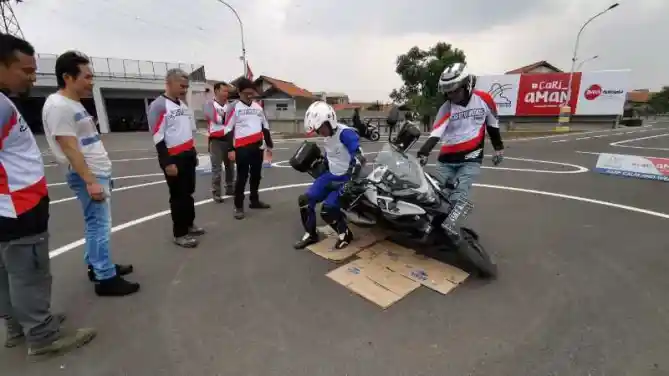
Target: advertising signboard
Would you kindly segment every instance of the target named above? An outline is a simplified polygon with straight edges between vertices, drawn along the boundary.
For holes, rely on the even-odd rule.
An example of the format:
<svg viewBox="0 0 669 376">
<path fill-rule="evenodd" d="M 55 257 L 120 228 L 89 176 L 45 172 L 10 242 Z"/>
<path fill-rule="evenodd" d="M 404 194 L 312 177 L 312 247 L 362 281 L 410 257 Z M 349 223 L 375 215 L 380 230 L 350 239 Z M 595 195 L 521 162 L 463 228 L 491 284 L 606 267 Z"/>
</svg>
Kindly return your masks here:
<svg viewBox="0 0 669 376">
<path fill-rule="evenodd" d="M 604 153 L 599 155 L 596 166 L 595 171 L 605 174 L 654 180 L 669 182 L 669 158 L 647 157 L 629 155 L 611 154 Z"/>
<path fill-rule="evenodd" d="M 622 115 L 629 84 L 629 71 L 602 71 L 598 72 L 590 72 L 582 76 L 578 100 L 578 106 L 577 113 L 580 115 L 606 115 L 613 114 Z"/>
<path fill-rule="evenodd" d="M 569 73 L 547 73 L 545 74 L 520 74 L 519 86 L 516 110 L 516 116 L 559 116 L 561 105 L 567 102 L 568 95 Z M 572 95 L 569 102 L 573 114 L 577 106 L 577 95 L 579 88 L 581 77 L 581 73 L 574 73 L 572 84 Z"/>
<path fill-rule="evenodd" d="M 497 106 L 499 116 L 514 116 L 516 111 L 518 92 L 518 86 L 520 78 L 520 75 L 492 75 L 490 76 L 481 76 L 477 78 L 476 89 L 487 92 L 491 95 Z"/>
</svg>

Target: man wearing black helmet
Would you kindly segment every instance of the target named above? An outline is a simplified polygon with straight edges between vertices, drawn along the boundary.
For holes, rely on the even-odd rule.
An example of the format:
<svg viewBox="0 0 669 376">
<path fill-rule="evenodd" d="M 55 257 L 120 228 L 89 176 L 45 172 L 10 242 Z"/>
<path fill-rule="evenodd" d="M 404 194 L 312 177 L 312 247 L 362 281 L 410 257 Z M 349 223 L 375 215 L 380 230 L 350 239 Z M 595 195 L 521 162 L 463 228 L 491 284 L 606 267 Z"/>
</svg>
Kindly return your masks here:
<svg viewBox="0 0 669 376">
<path fill-rule="evenodd" d="M 440 140 L 442 144 L 436 170 L 438 176 L 444 185 L 450 183 L 455 187 L 450 194 L 450 201 L 454 202 L 467 197 L 475 178 L 480 174 L 486 130 L 489 135 L 494 151 L 493 164 L 497 165 L 502 162 L 504 146 L 500 134 L 496 104 L 488 93 L 474 89 L 476 77 L 470 74 L 465 63 L 455 63 L 445 68 L 439 79 L 439 91 L 445 95 L 446 99 L 445 103 L 440 107 L 429 138 L 417 153 L 423 165 L 427 163 L 427 159 L 432 150 Z"/>
</svg>

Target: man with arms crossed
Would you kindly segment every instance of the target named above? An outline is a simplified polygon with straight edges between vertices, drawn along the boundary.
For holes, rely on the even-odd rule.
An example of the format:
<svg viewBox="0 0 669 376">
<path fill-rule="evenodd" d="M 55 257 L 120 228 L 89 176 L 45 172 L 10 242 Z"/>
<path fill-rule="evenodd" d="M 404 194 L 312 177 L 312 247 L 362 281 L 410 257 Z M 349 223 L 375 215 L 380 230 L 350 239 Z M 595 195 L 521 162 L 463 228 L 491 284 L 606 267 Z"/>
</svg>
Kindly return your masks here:
<svg viewBox="0 0 669 376">
<path fill-rule="evenodd" d="M 55 68 L 56 77 L 59 90 L 48 97 L 43 108 L 43 122 L 45 134 L 53 156 L 65 168 L 68 186 L 76 195 L 82 207 L 85 224 L 85 261 L 88 266 L 89 279 L 95 283 L 95 292 L 100 296 L 123 296 L 136 293 L 140 288 L 139 284 L 127 281 L 122 277 L 134 271 L 132 265 L 116 265 L 111 262 L 110 253 L 111 223 L 111 186 L 112 164 L 102 143 L 93 118 L 82 105 L 81 99 L 91 95 L 93 88 L 93 76 L 88 58 L 78 52 L 68 50 L 57 58 Z"/>
<path fill-rule="evenodd" d="M 208 122 L 208 127 L 209 149 L 211 159 L 212 177 L 212 193 L 215 202 L 221 203 L 224 202 L 221 191 L 221 165 L 223 164 L 225 172 L 225 195 L 231 195 L 235 192 L 233 188 L 235 168 L 228 156 L 230 149 L 230 144 L 225 135 L 230 131 L 225 125 L 225 115 L 228 104 L 228 91 L 229 89 L 225 83 L 219 82 L 214 85 L 214 98 L 205 104 L 205 116 Z"/>
<path fill-rule="evenodd" d="M 5 34 L 0 34 L 0 317 L 5 319 L 7 337 L 4 347 L 16 347 L 27 341 L 30 356 L 65 352 L 87 344 L 95 337 L 96 331 L 92 329 L 79 329 L 74 334 L 64 335 L 61 331 L 61 324 L 65 315 L 52 315 L 50 311 L 52 278 L 50 271 L 50 264 L 48 238 L 49 200 L 41 153 L 29 127 L 8 96 L 11 93 L 23 93 L 30 89 L 36 79 L 36 64 L 33 47 L 27 41 Z"/>
<path fill-rule="evenodd" d="M 195 188 L 197 157 L 193 134 L 194 130 L 193 114 L 184 101 L 189 87 L 189 81 L 188 74 L 180 69 L 170 69 L 166 75 L 166 91 L 152 102 L 149 108 L 148 120 L 158 154 L 159 164 L 165 175 L 169 190 L 171 215 L 173 226 L 174 243 L 185 248 L 193 248 L 200 244 L 196 236 L 204 235 L 205 230 L 194 225 L 195 209 L 193 195 Z"/>
</svg>

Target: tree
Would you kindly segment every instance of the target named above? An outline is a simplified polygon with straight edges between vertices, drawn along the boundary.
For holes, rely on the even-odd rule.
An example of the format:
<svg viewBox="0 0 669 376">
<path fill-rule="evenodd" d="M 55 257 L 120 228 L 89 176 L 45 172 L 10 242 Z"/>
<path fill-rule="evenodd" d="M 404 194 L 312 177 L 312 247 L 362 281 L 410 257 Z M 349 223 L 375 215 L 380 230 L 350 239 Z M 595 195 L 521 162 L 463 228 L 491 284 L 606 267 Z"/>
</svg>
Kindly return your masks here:
<svg viewBox="0 0 669 376">
<path fill-rule="evenodd" d="M 669 112 L 669 86 L 664 86 L 660 92 L 654 94 L 649 98 L 648 105 L 653 109 L 655 113 L 665 113 Z"/>
<path fill-rule="evenodd" d="M 422 116 L 435 116 L 437 111 L 443 100 L 438 91 L 438 80 L 445 67 L 456 62 L 465 62 L 466 58 L 464 52 L 445 42 L 439 42 L 428 50 L 422 50 L 416 46 L 412 47 L 407 53 L 399 56 L 396 61 L 396 73 L 402 78 L 403 84 L 401 88 L 392 90 L 389 97 L 397 104 L 407 104 Z"/>
</svg>

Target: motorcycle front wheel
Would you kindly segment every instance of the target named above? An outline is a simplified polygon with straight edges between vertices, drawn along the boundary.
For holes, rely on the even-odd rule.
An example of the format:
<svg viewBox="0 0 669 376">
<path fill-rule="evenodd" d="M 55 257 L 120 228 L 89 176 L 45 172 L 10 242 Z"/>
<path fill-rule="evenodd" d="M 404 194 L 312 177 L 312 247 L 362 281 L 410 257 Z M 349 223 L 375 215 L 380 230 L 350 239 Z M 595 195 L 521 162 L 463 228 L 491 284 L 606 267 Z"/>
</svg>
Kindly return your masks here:
<svg viewBox="0 0 669 376">
<path fill-rule="evenodd" d="M 480 277 L 492 279 L 497 278 L 497 266 L 490 256 L 479 241 L 478 236 L 473 230 L 463 227 L 461 230 L 462 239 L 457 248 L 458 254 L 466 260 L 469 264 L 476 269 Z"/>
</svg>

